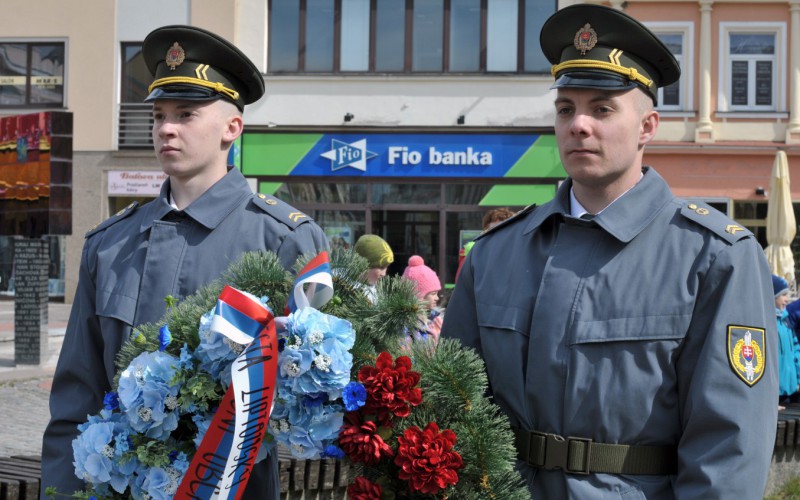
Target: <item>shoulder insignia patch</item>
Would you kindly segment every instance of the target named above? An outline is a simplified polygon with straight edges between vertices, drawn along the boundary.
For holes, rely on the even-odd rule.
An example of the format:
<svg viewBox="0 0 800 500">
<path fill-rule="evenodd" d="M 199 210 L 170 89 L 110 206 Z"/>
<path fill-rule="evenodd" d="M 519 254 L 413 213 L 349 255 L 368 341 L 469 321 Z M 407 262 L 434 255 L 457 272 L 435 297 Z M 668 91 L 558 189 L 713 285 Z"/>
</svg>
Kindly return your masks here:
<svg viewBox="0 0 800 500">
<path fill-rule="evenodd" d="M 754 386 L 761 378 L 765 372 L 766 356 L 765 330 L 760 328 L 736 325 L 729 325 L 727 333 L 727 348 L 729 364 L 736 375 L 749 386 Z"/>
<path fill-rule="evenodd" d="M 520 220 L 526 215 L 534 211 L 536 204 L 531 204 L 515 213 L 510 217 L 502 221 L 493 227 L 485 230 L 474 239 L 474 242 L 481 238 L 491 233 L 509 225 L 516 221 Z"/>
<path fill-rule="evenodd" d="M 107 228 L 130 215 L 135 211 L 139 204 L 136 200 L 112 216 L 97 224 L 85 234 L 85 239 Z"/>
<path fill-rule="evenodd" d="M 731 244 L 744 238 L 752 236 L 752 232 L 737 223 L 718 211 L 709 206 L 699 203 L 686 203 L 681 209 L 681 214 L 685 217 L 715 233 L 723 239 Z"/>
<path fill-rule="evenodd" d="M 253 202 L 256 206 L 280 222 L 294 229 L 301 224 L 312 220 L 309 216 L 286 203 L 274 197 L 259 193 L 254 195 Z"/>
</svg>

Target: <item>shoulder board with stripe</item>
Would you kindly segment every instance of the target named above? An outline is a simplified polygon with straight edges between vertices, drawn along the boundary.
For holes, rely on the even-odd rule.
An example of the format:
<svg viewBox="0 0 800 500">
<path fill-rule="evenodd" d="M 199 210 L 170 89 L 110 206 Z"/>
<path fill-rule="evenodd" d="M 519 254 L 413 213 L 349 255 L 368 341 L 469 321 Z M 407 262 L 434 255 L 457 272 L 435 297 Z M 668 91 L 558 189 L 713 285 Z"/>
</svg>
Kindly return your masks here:
<svg viewBox="0 0 800 500">
<path fill-rule="evenodd" d="M 253 195 L 252 201 L 256 206 L 275 219 L 293 229 L 304 223 L 312 220 L 309 216 L 281 200 L 274 197 L 259 193 Z"/>
<path fill-rule="evenodd" d="M 517 221 L 522 219 L 526 215 L 534 211 L 536 204 L 532 204 L 517 212 L 509 218 L 502 221 L 493 227 L 487 229 L 473 240 L 476 241 L 487 235 L 507 226 Z"/>
<path fill-rule="evenodd" d="M 685 202 L 681 209 L 681 215 L 706 228 L 731 244 L 744 238 L 753 236 L 753 233 L 744 227 L 738 224 L 719 211 L 703 203 Z"/>
<path fill-rule="evenodd" d="M 85 239 L 107 228 L 130 215 L 136 210 L 139 204 L 136 200 L 121 210 L 114 215 L 101 222 L 96 225 L 85 234 Z"/>
</svg>

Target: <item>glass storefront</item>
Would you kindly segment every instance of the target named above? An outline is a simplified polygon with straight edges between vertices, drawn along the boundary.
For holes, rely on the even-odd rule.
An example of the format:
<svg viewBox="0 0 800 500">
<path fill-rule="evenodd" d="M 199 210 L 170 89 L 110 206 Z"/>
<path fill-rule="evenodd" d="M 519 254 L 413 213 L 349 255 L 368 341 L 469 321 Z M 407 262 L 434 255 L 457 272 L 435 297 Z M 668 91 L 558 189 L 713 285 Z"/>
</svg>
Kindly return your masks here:
<svg viewBox="0 0 800 500">
<path fill-rule="evenodd" d="M 298 181 L 281 183 L 274 195 L 312 217 L 324 229 L 332 248 L 350 248 L 362 234 L 378 234 L 386 240 L 395 253 L 395 262 L 389 266 L 388 274 L 402 274 L 411 255 L 421 255 L 430 267 L 438 272 L 444 283 L 453 283 L 458 265 L 458 255 L 462 242 L 462 232 L 469 231 L 479 234 L 484 213 L 492 207 L 479 205 L 480 199 L 492 188 L 491 184 L 466 185 L 462 184 L 405 182 L 388 184 L 380 181 L 355 184 L 340 184 Z M 523 205 L 506 205 L 512 210 L 519 210 Z M 529 186 L 515 185 L 524 191 Z"/>
</svg>

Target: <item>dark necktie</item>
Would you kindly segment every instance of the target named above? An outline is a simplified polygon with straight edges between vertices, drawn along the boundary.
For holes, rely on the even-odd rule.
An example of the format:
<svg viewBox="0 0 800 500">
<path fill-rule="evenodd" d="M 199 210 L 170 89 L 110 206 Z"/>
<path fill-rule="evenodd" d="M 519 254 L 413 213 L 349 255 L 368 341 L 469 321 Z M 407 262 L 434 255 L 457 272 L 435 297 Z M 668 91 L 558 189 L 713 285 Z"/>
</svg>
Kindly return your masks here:
<svg viewBox="0 0 800 500">
<path fill-rule="evenodd" d="M 580 216 L 581 219 L 586 220 L 590 220 L 594 219 L 596 215 L 587 212 Z"/>
</svg>

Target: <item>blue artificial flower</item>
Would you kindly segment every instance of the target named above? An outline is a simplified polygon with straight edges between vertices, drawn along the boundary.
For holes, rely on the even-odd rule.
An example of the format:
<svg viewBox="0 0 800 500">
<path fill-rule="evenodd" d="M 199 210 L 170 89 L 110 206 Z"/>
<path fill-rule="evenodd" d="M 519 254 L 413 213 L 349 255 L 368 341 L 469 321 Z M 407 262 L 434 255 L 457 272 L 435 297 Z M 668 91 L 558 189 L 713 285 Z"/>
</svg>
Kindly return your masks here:
<svg viewBox="0 0 800 500">
<path fill-rule="evenodd" d="M 193 354 L 199 361 L 198 369 L 210 374 L 213 380 L 221 383 L 226 387 L 230 384 L 231 378 L 231 366 L 233 362 L 237 357 L 237 353 L 232 350 L 230 341 L 223 335 L 217 332 L 211 331 L 210 327 L 214 314 L 213 309 L 201 317 L 198 333 L 201 342 Z"/>
<path fill-rule="evenodd" d="M 164 468 L 156 467 L 152 467 L 146 474 L 142 486 L 142 490 L 148 494 L 151 499 L 158 500 L 172 500 L 172 496 L 177 489 L 177 485 L 173 491 L 174 480 L 172 480 L 169 473 Z"/>
<path fill-rule="evenodd" d="M 289 408 L 288 414 L 282 419 L 270 419 L 270 430 L 276 441 L 290 449 L 293 457 L 305 459 L 319 459 L 326 447 L 334 442 L 338 435 L 343 423 L 343 406 L 332 403 L 328 403 L 315 407 L 309 407 L 303 404 L 296 404 Z"/>
<path fill-rule="evenodd" d="M 123 430 L 115 435 L 115 456 L 120 457 L 135 447 L 132 438 L 126 430 Z"/>
<path fill-rule="evenodd" d="M 194 414 L 191 418 L 197 427 L 197 433 L 193 439 L 196 448 L 199 448 L 202 441 L 212 421 L 213 417 L 213 413 L 208 414 Z"/>
<path fill-rule="evenodd" d="M 193 360 L 192 354 L 189 348 L 187 343 L 184 343 L 180 351 L 179 366 L 180 371 L 191 371 L 194 365 Z"/>
<path fill-rule="evenodd" d="M 119 391 L 120 407 L 124 412 L 131 427 L 136 431 L 144 434 L 148 437 L 161 440 L 166 439 L 172 430 L 176 429 L 178 425 L 177 397 L 181 385 L 172 383 L 177 368 L 178 360 L 169 353 L 160 352 L 145 352 L 133 359 L 130 364 L 122 373 L 119 380 Z"/>
<path fill-rule="evenodd" d="M 159 329 L 159 337 L 158 335 L 159 343 L 159 351 L 165 351 L 167 347 L 172 341 L 172 335 L 169 329 L 167 323 Z"/>
<path fill-rule="evenodd" d="M 171 466 L 179 472 L 185 474 L 189 467 L 190 463 L 187 455 L 183 452 L 179 452 L 176 457 L 174 461 L 172 462 Z"/>
<path fill-rule="evenodd" d="M 340 459 L 344 458 L 345 454 L 342 449 L 335 445 L 330 445 L 325 448 L 321 455 L 321 458 L 331 458 Z"/>
<path fill-rule="evenodd" d="M 286 338 L 284 337 L 280 337 L 278 340 L 278 350 L 279 354 L 281 351 L 282 353 L 285 348 L 286 342 Z"/>
<path fill-rule="evenodd" d="M 287 344 L 280 357 L 279 384 L 288 384 L 296 391 L 303 394 L 326 392 L 331 400 L 341 396 L 341 392 L 349 381 L 352 364 L 352 356 L 349 350 L 354 345 L 355 333 L 351 324 L 347 321 L 321 312 L 308 306 L 291 314 L 287 321 Z"/>
<path fill-rule="evenodd" d="M 112 411 L 119 408 L 119 398 L 117 393 L 113 391 L 110 391 L 105 394 L 103 402 L 105 410 Z"/>
<path fill-rule="evenodd" d="M 132 472 L 139 462 L 135 457 L 125 460 L 119 460 L 120 456 L 116 448 L 120 443 L 128 440 L 126 433 L 127 425 L 124 415 L 120 413 L 115 413 L 107 420 L 90 419 L 90 421 L 79 426 L 80 433 L 72 442 L 73 454 L 76 476 L 95 485 L 98 492 L 108 491 L 108 484 L 119 493 L 123 493 L 126 489 Z"/>
<path fill-rule="evenodd" d="M 110 481 L 113 468 L 113 464 L 111 460 L 113 456 L 113 449 L 111 445 L 113 437 L 114 422 L 96 422 L 85 427 L 72 444 L 76 476 L 81 479 L 93 483 L 106 483 Z"/>
<path fill-rule="evenodd" d="M 309 407 L 319 407 L 329 399 L 326 393 L 316 393 L 314 394 L 309 394 L 304 396 L 303 400 L 303 404 Z"/>
<path fill-rule="evenodd" d="M 367 394 L 364 385 L 359 382 L 352 381 L 345 386 L 342 396 L 345 408 L 348 412 L 355 411 L 365 405 Z"/>
</svg>

